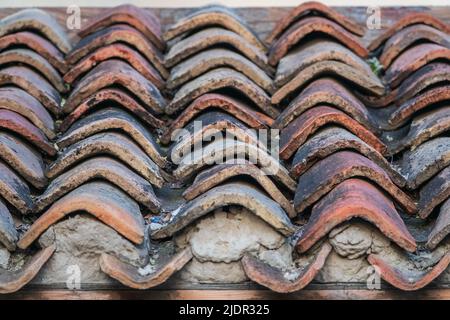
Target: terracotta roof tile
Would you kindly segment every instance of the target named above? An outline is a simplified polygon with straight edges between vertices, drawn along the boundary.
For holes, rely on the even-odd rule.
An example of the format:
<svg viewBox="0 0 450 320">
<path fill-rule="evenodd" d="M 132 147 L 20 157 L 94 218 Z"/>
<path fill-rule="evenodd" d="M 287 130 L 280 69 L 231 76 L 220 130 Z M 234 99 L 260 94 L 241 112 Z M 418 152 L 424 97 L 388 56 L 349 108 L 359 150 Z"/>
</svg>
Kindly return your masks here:
<svg viewBox="0 0 450 320">
<path fill-rule="evenodd" d="M 187 82 L 191 81 L 195 78 L 213 69 L 220 67 L 228 67 L 237 70 L 246 76 L 262 88 L 269 94 L 274 92 L 273 81 L 263 70 L 251 61 L 242 55 L 226 49 L 217 48 L 203 51 L 190 57 L 172 68 L 170 77 L 167 81 L 167 89 L 172 90 L 176 89 Z"/>
<path fill-rule="evenodd" d="M 160 90 L 164 90 L 164 81 L 161 77 L 156 69 L 137 51 L 125 44 L 118 43 L 114 43 L 109 45 L 103 46 L 97 49 L 79 61 L 64 75 L 64 81 L 70 84 L 72 84 L 81 78 L 85 74 L 89 72 L 98 64 L 104 61 L 115 58 L 123 60 L 127 62 L 138 72 L 153 84 Z"/>
<path fill-rule="evenodd" d="M 446 269 L 450 262 L 450 255 L 445 253 L 438 262 L 433 264 L 428 268 L 423 268 L 415 264 L 414 257 L 410 258 L 406 255 L 398 253 L 396 255 L 372 254 L 368 256 L 368 261 L 372 266 L 376 267 L 382 278 L 387 282 L 397 288 L 407 291 L 411 291 L 420 289 L 426 286 L 442 273 Z M 426 255 L 423 259 L 427 260 Z M 395 258 L 395 262 L 391 261 Z M 401 262 L 397 261 L 401 258 Z M 429 257 L 428 260 L 432 260 Z M 432 264 L 434 261 L 430 261 Z"/>
<path fill-rule="evenodd" d="M 26 118 L 35 126 L 41 130 L 49 139 L 54 139 L 56 135 L 55 132 L 54 122 L 50 114 L 38 100 L 23 90 L 19 88 L 11 86 L 5 86 L 0 88 L 0 101 L 2 108 L 17 113 Z"/>
<path fill-rule="evenodd" d="M 360 36 L 364 35 L 365 31 L 363 28 L 350 19 L 331 8 L 319 2 L 314 1 L 310 1 L 301 4 L 290 11 L 281 19 L 279 21 L 265 41 L 271 43 L 282 35 L 295 21 L 309 16 L 313 13 L 317 13 L 318 15 L 323 16 L 339 24 L 350 32 Z"/>
<path fill-rule="evenodd" d="M 296 187 L 296 182 L 290 177 L 286 168 L 274 157 L 265 150 L 253 145 L 230 139 L 223 139 L 223 141 L 219 140 L 213 142 L 196 152 L 191 153 L 182 158 L 178 166 L 173 172 L 175 178 L 183 180 L 194 175 L 197 172 L 209 164 L 217 163 L 222 158 L 230 159 L 252 159 L 264 171 L 269 174 L 273 174 L 274 178 L 290 190 L 294 191 Z"/>
<path fill-rule="evenodd" d="M 159 167 L 130 139 L 125 136 L 125 135 L 113 132 L 98 133 L 71 145 L 62 151 L 57 159 L 50 165 L 46 174 L 51 180 L 75 164 L 87 158 L 101 154 L 107 154 L 124 162 L 149 181 L 156 186 L 161 187 L 164 181 L 161 175 Z"/>
<path fill-rule="evenodd" d="M 84 161 L 53 179 L 46 190 L 36 199 L 34 211 L 39 212 L 46 208 L 69 192 L 92 180 L 105 180 L 123 190 L 133 199 L 155 213 L 158 213 L 161 205 L 158 199 L 155 195 L 151 184 L 145 179 L 120 162 L 108 157 L 98 156 Z"/>
<path fill-rule="evenodd" d="M 436 44 L 429 44 L 425 43 L 414 46 L 403 52 L 398 57 L 390 66 L 386 71 L 385 77 L 385 81 L 388 82 L 391 88 L 395 88 L 404 80 L 415 71 L 422 67 L 428 63 L 439 59 L 450 60 L 450 49 Z"/>
<path fill-rule="evenodd" d="M 413 12 L 415 13 L 408 14 L 403 17 L 387 30 L 374 40 L 372 42 L 368 47 L 368 50 L 373 51 L 379 47 L 387 40 L 391 38 L 395 34 L 405 28 L 412 25 L 421 24 L 429 25 L 446 33 L 450 33 L 450 26 L 442 21 L 433 16 L 426 13 L 417 13 Z"/>
<path fill-rule="evenodd" d="M 308 138 L 312 134 L 321 128 L 328 125 L 333 124 L 343 127 L 356 135 L 362 140 L 370 145 L 379 152 L 383 154 L 386 150 L 386 146 L 370 131 L 346 114 L 339 110 L 325 105 L 319 105 L 308 110 L 303 113 L 286 127 L 281 130 L 280 137 L 280 157 L 285 160 L 289 159 L 296 151 Z"/>
<path fill-rule="evenodd" d="M 18 135 L 28 142 L 36 147 L 39 152 L 45 153 L 53 157 L 57 152 L 54 146 L 47 138 L 42 131 L 35 126 L 29 121 L 25 118 L 19 114 L 5 109 L 0 109 L 0 128 L 7 131 L 12 132 Z"/>
<path fill-rule="evenodd" d="M 99 90 L 108 86 L 117 85 L 127 89 L 135 95 L 144 103 L 146 107 L 154 113 L 159 114 L 164 112 L 166 102 L 165 99 L 154 85 L 129 65 L 121 60 L 111 59 L 100 63 L 87 74 L 79 81 L 71 92 L 63 108 L 65 113 L 70 112 L 87 98 Z"/>
<path fill-rule="evenodd" d="M 450 99 L 450 85 L 447 85 L 428 90 L 421 94 L 415 97 L 401 105 L 391 114 L 388 120 L 389 124 L 397 127 L 401 125 L 406 123 L 409 118 L 414 114 L 424 109 L 429 110 L 435 104 L 446 101 Z"/>
<path fill-rule="evenodd" d="M 359 98 L 368 106 L 376 108 L 384 107 L 390 104 L 400 105 L 424 90 L 442 82 L 450 81 L 450 64 L 439 62 L 430 62 L 410 75 L 396 88 L 387 93 L 382 97 L 367 97 L 360 95 Z"/>
<path fill-rule="evenodd" d="M 137 203 L 120 190 L 107 183 L 101 182 L 90 182 L 83 185 L 68 193 L 58 200 L 44 213 L 40 216 L 20 239 L 17 244 L 19 248 L 25 249 L 46 230 L 51 226 L 69 214 L 80 211 L 86 212 L 94 216 L 106 224 L 110 226 L 126 238 L 137 244 L 141 244 L 144 240 L 144 221 Z"/>
<path fill-rule="evenodd" d="M 450 128 L 450 107 L 444 107 L 440 108 L 436 108 L 414 117 L 409 126 L 403 127 L 395 131 L 388 131 L 384 133 L 383 140 L 391 140 L 391 143 L 386 143 L 388 146 L 388 154 L 393 155 L 408 149 L 413 149 L 417 147 L 421 144 L 448 131 Z"/>
<path fill-rule="evenodd" d="M 159 50 L 163 51 L 165 48 L 165 44 L 162 38 L 161 26 L 158 18 L 149 10 L 142 9 L 133 5 L 126 4 L 113 7 L 104 11 L 86 24 L 83 27 L 77 34 L 81 37 L 85 37 L 99 30 L 104 29 L 110 26 L 118 24 L 125 24 L 131 26 L 139 31 L 156 46 Z"/>
<path fill-rule="evenodd" d="M 261 110 L 272 118 L 276 117 L 279 113 L 279 111 L 271 105 L 269 96 L 265 93 L 263 89 L 258 86 L 243 74 L 232 69 L 226 68 L 219 68 L 208 72 L 183 85 L 177 92 L 172 100 L 166 107 L 166 113 L 171 115 L 183 109 L 198 97 L 206 93 L 226 88 L 231 88 L 241 93 L 246 96 Z"/>
<path fill-rule="evenodd" d="M 33 51 L 26 49 L 10 49 L 0 53 L 0 65 L 21 64 L 34 69 L 40 72 L 50 84 L 60 92 L 66 92 L 67 88 L 64 83 L 62 78 L 56 69 L 43 57 L 37 53 Z"/>
<path fill-rule="evenodd" d="M 294 200 L 294 208 L 300 213 L 331 191 L 335 186 L 345 180 L 355 177 L 360 177 L 368 180 L 380 187 L 405 209 L 409 213 L 415 213 L 417 210 L 416 205 L 410 197 L 394 184 L 388 174 L 380 167 L 375 163 L 358 153 L 350 151 L 339 151 L 318 162 L 298 178 L 298 184 Z"/>
<path fill-rule="evenodd" d="M 27 214 L 31 212 L 33 205 L 33 201 L 31 197 L 30 190 L 28 186 L 25 181 L 21 178 L 14 172 L 2 161 L 0 161 L 0 192 L 1 196 L 19 212 L 22 214 Z"/>
<path fill-rule="evenodd" d="M 98 133 L 108 131 L 121 131 L 133 139 L 157 165 L 163 168 L 169 165 L 168 164 L 160 149 L 151 133 L 138 121 L 128 113 L 118 108 L 112 107 L 108 107 L 95 112 L 83 118 L 74 124 L 58 139 L 56 143 L 60 149 L 65 148 L 86 138 Z"/>
<path fill-rule="evenodd" d="M 61 111 L 61 97 L 58 91 L 43 77 L 31 69 L 21 66 L 10 66 L 5 68 L 0 69 L 0 85 L 14 85 L 24 90 L 41 102 L 49 111 L 55 115 L 58 115 Z"/>
<path fill-rule="evenodd" d="M 349 179 L 339 184 L 313 207 L 311 215 L 297 242 L 296 247 L 299 252 L 305 252 L 324 236 L 328 234 L 334 227 L 351 218 L 359 217 L 372 223 L 387 237 L 404 249 L 411 252 L 416 251 L 416 242 L 406 227 L 403 221 L 397 212 L 393 204 L 383 193 L 370 183 L 359 179 Z"/>
<path fill-rule="evenodd" d="M 376 120 L 362 102 L 351 93 L 345 86 L 335 79 L 324 77 L 312 82 L 296 97 L 292 100 L 275 121 L 272 127 L 281 129 L 289 125 L 294 119 L 315 106 L 322 104 L 332 106 L 348 114 L 354 119 L 368 128 L 373 132 L 378 133 L 378 126 Z"/>
<path fill-rule="evenodd" d="M 296 178 L 300 176 L 310 168 L 317 162 L 327 157 L 336 152 L 343 150 L 349 150 L 357 152 L 361 154 L 375 163 L 383 169 L 390 177 L 395 184 L 403 188 L 407 180 L 395 170 L 391 164 L 378 151 L 349 131 L 341 127 L 331 126 L 323 129 L 312 135 L 297 151 L 293 159 L 292 166 L 290 170 L 291 175 Z"/>
<path fill-rule="evenodd" d="M 399 163 L 401 173 L 406 177 L 407 181 L 406 186 L 411 189 L 415 189 L 417 188 L 445 167 L 449 165 L 450 161 L 450 138 L 446 137 L 437 137 L 422 144 L 415 149 L 404 153 Z"/>
<path fill-rule="evenodd" d="M 33 8 L 30 8 L 19 11 L 0 20 L 0 37 L 15 32 L 27 30 L 32 30 L 44 35 L 49 40 L 62 52 L 67 54 L 71 49 L 71 43 L 65 31 L 53 17 L 45 11 Z"/>
<path fill-rule="evenodd" d="M 388 68 L 393 61 L 405 50 L 412 45 L 418 42 L 429 42 L 441 45 L 445 47 L 450 47 L 450 35 L 442 31 L 426 25 L 419 24 L 406 27 L 391 37 L 386 43 L 383 48 L 383 51 L 379 59 L 384 68 Z"/>
<path fill-rule="evenodd" d="M 143 275 L 140 269 L 121 261 L 112 255 L 105 253 L 100 257 L 100 264 L 101 270 L 113 278 L 117 280 L 126 286 L 137 289 L 145 290 L 154 287 L 163 283 L 176 272 L 184 267 L 193 257 L 190 248 L 186 248 L 170 257 L 165 257 L 160 259 L 155 270 L 148 274 Z"/>
<path fill-rule="evenodd" d="M 246 274 L 251 280 L 268 288 L 276 292 L 285 293 L 295 292 L 301 290 L 311 282 L 323 267 L 328 257 L 332 250 L 332 246 L 326 242 L 321 245 L 319 249 L 312 253 L 312 258 L 307 257 L 308 263 L 305 265 L 300 264 L 300 267 L 295 267 L 289 270 L 281 270 L 272 266 L 249 254 L 246 254 L 241 261 L 243 267 Z M 295 278 L 291 280 L 290 275 L 293 274 Z"/>
<path fill-rule="evenodd" d="M 256 189 L 243 183 L 229 183 L 212 189 L 179 208 L 169 223 L 154 231 L 151 234 L 152 239 L 159 239 L 169 237 L 189 224 L 193 221 L 207 214 L 215 209 L 231 205 L 238 205 L 246 208 L 266 222 L 282 234 L 287 235 L 291 235 L 295 232 L 296 228 L 290 221 L 288 217 L 280 205 Z"/>
<path fill-rule="evenodd" d="M 0 271 L 0 294 L 3 294 L 15 292 L 19 290 L 33 279 L 43 267 L 53 254 L 55 250 L 55 246 L 49 246 L 49 247 L 42 249 L 32 256 L 25 264 L 20 270 L 14 271 Z"/>
<path fill-rule="evenodd" d="M 446 167 L 421 187 L 420 191 L 419 204 L 418 202 L 419 213 L 422 218 L 428 217 L 434 209 L 447 200 L 450 196 L 450 167 Z M 441 209 L 442 214 L 446 212 L 446 210 Z"/>
<path fill-rule="evenodd" d="M 436 248 L 440 242 L 444 240 L 444 238 L 448 235 L 449 231 L 450 215 L 449 217 L 450 211 L 450 199 L 447 194 L 447 200 L 441 205 L 438 216 L 432 229 L 428 237 L 427 246 L 429 248 L 432 250 Z M 441 175 L 440 178 L 446 178 L 448 182 L 448 169 L 447 171 L 447 175 Z"/>
<path fill-rule="evenodd" d="M 212 212 L 220 209 L 229 212 L 226 219 L 239 219 L 237 205 L 273 228 L 282 246 L 261 251 L 244 248 L 232 262 L 240 276 L 279 292 L 295 292 L 341 265 L 335 262 L 351 258 L 334 242 L 320 241 L 345 221 L 363 218 L 377 227 L 387 245 L 359 254 L 381 270 L 381 277 L 405 291 L 423 287 L 438 276 L 448 265 L 449 183 L 449 92 L 450 70 L 448 25 L 420 12 L 403 19 L 372 43 L 371 57 L 379 58 L 385 69 L 375 73 L 373 61 L 363 61 L 370 53 L 363 44 L 374 37 L 371 33 L 359 40 L 365 28 L 320 3 L 310 2 L 291 10 L 269 35 L 270 53 L 260 39 L 275 16 L 288 10 L 271 11 L 268 16 L 239 9 L 253 23 L 249 26 L 230 9 L 220 6 L 208 6 L 187 15 L 181 10 L 169 17 L 165 8 L 157 11 L 164 21 L 179 21 L 166 29 L 153 12 L 126 4 L 106 10 L 94 9 L 78 34 L 82 39 L 71 50 L 68 34 L 47 13 L 33 9 L 19 12 L 0 21 L 0 246 L 15 255 L 36 256 L 22 271 L 11 272 L 17 264 L 0 271 L 0 293 L 16 291 L 32 279 L 54 252 L 52 246 L 36 254 L 35 242 L 46 248 L 44 231 L 73 213 L 86 212 L 118 232 L 114 234 L 148 258 L 136 264 L 123 257 L 104 252 L 99 261 L 88 261 L 112 278 L 131 288 L 148 289 L 158 285 L 186 266 L 182 279 L 200 263 L 213 279 L 221 263 L 193 253 L 184 236 L 206 226 L 198 221 L 217 218 Z M 270 135 L 267 145 L 255 129 L 280 129 L 279 136 Z M 211 137 L 230 132 L 224 140 Z M 178 128 L 184 134 L 172 139 Z M 281 148 L 272 153 L 279 138 Z M 57 250 L 53 263 L 63 254 Z M 20 230 L 28 230 L 19 240 Z M 357 247 L 347 242 L 349 251 Z M 161 29 L 168 30 L 163 39 Z"/>
<path fill-rule="evenodd" d="M 378 78 L 374 75 L 370 76 L 361 72 L 353 67 L 337 61 L 326 60 L 311 65 L 300 72 L 290 81 L 275 92 L 272 96 L 272 103 L 277 104 L 288 98 L 304 87 L 313 80 L 322 76 L 331 76 L 346 80 L 345 81 L 357 86 L 362 91 L 364 91 L 376 96 L 380 96 L 384 94 L 385 90 L 384 86 Z"/>
<path fill-rule="evenodd" d="M 219 26 L 223 28 L 234 32 L 242 37 L 251 44 L 260 50 L 265 51 L 266 47 L 259 39 L 252 29 L 247 26 L 245 22 L 230 9 L 226 7 L 218 5 L 211 5 L 194 11 L 194 12 L 184 17 L 168 28 L 164 35 L 165 40 L 170 40 L 206 27 Z"/>
<path fill-rule="evenodd" d="M 285 195 L 272 181 L 269 176 L 256 166 L 246 160 L 244 163 L 229 163 L 219 164 L 209 169 L 203 171 L 197 175 L 193 183 L 183 193 L 184 199 L 191 200 L 203 194 L 212 188 L 236 177 L 248 176 L 251 180 L 255 180 L 267 194 L 283 208 L 290 217 L 295 217 L 295 213 L 292 204 Z"/>
<path fill-rule="evenodd" d="M 11 134 L 4 132 L 0 132 L 0 158 L 12 168 L 14 168 L 25 180 L 36 188 L 41 189 L 47 185 L 47 179 L 45 176 L 45 166 L 40 154 L 27 144 Z"/>
<path fill-rule="evenodd" d="M 179 41 L 171 47 L 165 56 L 165 66 L 170 68 L 183 61 L 187 58 L 198 52 L 217 45 L 223 45 L 230 46 L 253 62 L 268 73 L 273 73 L 273 70 L 267 65 L 267 57 L 261 49 L 253 45 L 237 33 L 221 28 L 214 27 L 202 30 Z"/>
<path fill-rule="evenodd" d="M 59 127 L 60 132 L 64 132 L 76 121 L 81 117 L 88 113 L 93 109 L 98 109 L 104 102 L 111 102 L 130 112 L 151 127 L 158 128 L 163 127 L 164 123 L 150 112 L 147 108 L 133 98 L 130 94 L 123 90 L 116 88 L 105 88 L 98 90 L 86 98 L 78 105 L 69 108 L 66 103 L 65 107 L 69 113 Z"/>
<path fill-rule="evenodd" d="M 4 246 L 8 250 L 13 252 L 16 248 L 16 243 L 18 239 L 18 233 L 15 227 L 13 219 L 10 212 L 5 204 L 0 197 L 0 244 Z"/>
<path fill-rule="evenodd" d="M 245 123 L 248 127 L 256 129 L 263 129 L 271 126 L 273 121 L 274 120 L 259 112 L 252 109 L 243 101 L 225 95 L 212 93 L 202 95 L 195 99 L 170 125 L 161 137 L 160 139 L 162 143 L 167 144 L 169 143 L 172 136 L 176 129 L 181 129 L 203 112 L 209 109 L 219 109 L 232 115 L 237 119 Z"/>
<path fill-rule="evenodd" d="M 6 35 L 0 38 L 0 50 L 2 50 L 17 46 L 20 46 L 28 48 L 36 52 L 44 58 L 56 69 L 61 73 L 65 73 L 68 69 L 64 59 L 64 55 L 50 42 L 44 38 L 36 34 L 26 31 Z"/>
<path fill-rule="evenodd" d="M 246 127 L 243 123 L 232 116 L 221 112 L 212 111 L 198 116 L 195 121 L 190 123 L 184 127 L 180 137 L 176 137 L 177 141 L 170 146 L 168 153 L 172 162 L 178 164 L 187 155 L 191 152 L 192 147 L 197 146 L 212 139 L 219 133 L 226 130 L 227 138 L 231 136 L 239 141 L 260 147 L 262 149 L 266 149 L 264 145 L 258 141 L 258 138 L 255 132 Z M 200 130 L 196 125 L 196 121 L 201 122 L 202 126 Z"/>
<path fill-rule="evenodd" d="M 81 40 L 66 57 L 67 63 L 74 64 L 81 59 L 100 47 L 115 43 L 124 43 L 137 49 L 158 71 L 163 78 L 167 78 L 169 74 L 163 64 L 163 58 L 161 52 L 150 43 L 141 32 L 127 25 L 122 24 L 118 24 L 101 30 L 89 35 Z"/>
<path fill-rule="evenodd" d="M 323 38 L 317 37 L 292 50 L 283 57 L 278 64 L 275 77 L 275 85 L 279 87 L 284 85 L 291 80 L 300 72 L 309 66 L 318 62 L 330 60 L 342 62 L 364 73 L 371 75 L 372 72 L 368 64 L 362 59 L 350 50 L 340 43 Z"/>
<path fill-rule="evenodd" d="M 369 53 L 359 40 L 359 39 L 333 21 L 319 17 L 307 17 L 290 26 L 277 41 L 272 44 L 269 53 L 269 64 L 275 67 L 283 56 L 284 57 L 290 49 L 308 35 L 312 33 L 323 33 L 332 38 L 342 43 L 360 57 L 365 58 L 367 57 Z"/>
</svg>

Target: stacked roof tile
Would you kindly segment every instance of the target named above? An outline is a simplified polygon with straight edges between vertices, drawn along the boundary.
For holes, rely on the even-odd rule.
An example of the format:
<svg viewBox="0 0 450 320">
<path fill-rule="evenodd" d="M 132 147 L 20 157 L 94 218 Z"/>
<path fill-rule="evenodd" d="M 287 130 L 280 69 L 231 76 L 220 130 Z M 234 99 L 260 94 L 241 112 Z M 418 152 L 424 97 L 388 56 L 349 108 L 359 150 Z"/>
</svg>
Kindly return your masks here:
<svg viewBox="0 0 450 320">
<path fill-rule="evenodd" d="M 331 8 L 311 1 L 289 11 L 264 41 L 231 9 L 216 5 L 198 9 L 163 30 L 158 17 L 148 10 L 126 5 L 104 10 L 83 26 L 74 45 L 52 16 L 41 10 L 26 9 L 0 20 L 0 233 L 0 246 L 13 255 L 24 255 L 27 261 L 21 269 L 9 264 L 0 269 L 0 293 L 15 292 L 34 278 L 58 248 L 53 245 L 44 247 L 39 239 L 47 230 L 69 216 L 87 213 L 112 229 L 134 246 L 150 248 L 151 268 L 130 264 L 120 256 L 105 252 L 95 258 L 102 272 L 131 288 L 146 289 L 162 284 L 179 270 L 193 273 L 195 263 L 235 263 L 244 281 L 249 279 L 276 292 L 298 292 L 320 275 L 331 254 L 346 257 L 333 239 L 340 229 L 363 220 L 392 244 L 384 248 L 362 250 L 353 243 L 347 249 L 374 267 L 385 281 L 402 290 L 419 290 L 441 275 L 450 263 L 447 236 L 450 229 L 450 141 L 448 135 L 450 120 L 450 25 L 427 14 L 408 14 L 366 46 L 362 39 L 366 29 Z M 193 230 L 201 229 L 205 220 L 223 212 L 262 221 L 274 233 L 265 237 L 282 238 L 286 259 L 269 259 L 282 245 L 262 253 L 257 244 L 230 250 L 219 260 L 212 242 L 203 253 L 189 239 Z M 170 241 L 177 248 L 166 254 L 151 253 Z M 380 62 L 382 72 L 374 73 L 369 56 Z M 209 269 L 211 283 L 223 276 Z M 250 226 L 247 233 L 262 236 Z"/>
</svg>

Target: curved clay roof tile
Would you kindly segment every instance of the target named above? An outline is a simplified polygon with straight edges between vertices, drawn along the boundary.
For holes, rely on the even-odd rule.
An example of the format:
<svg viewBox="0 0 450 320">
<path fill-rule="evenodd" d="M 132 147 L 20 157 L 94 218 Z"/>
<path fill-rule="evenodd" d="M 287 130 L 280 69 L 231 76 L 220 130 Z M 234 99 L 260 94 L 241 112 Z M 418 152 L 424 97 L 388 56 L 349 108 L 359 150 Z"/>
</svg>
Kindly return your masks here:
<svg viewBox="0 0 450 320">
<path fill-rule="evenodd" d="M 97 31 L 116 24 L 126 24 L 138 30 L 157 47 L 162 51 L 165 49 L 165 44 L 162 38 L 161 26 L 158 18 L 148 9 L 140 8 L 130 4 L 125 4 L 103 10 L 90 21 L 83 25 L 82 29 L 77 33 L 82 38 Z"/>
<path fill-rule="evenodd" d="M 350 219 L 356 217 L 366 220 L 374 224 L 383 234 L 405 250 L 413 253 L 416 249 L 416 242 L 406 227 L 402 219 L 396 210 L 393 203 L 379 190 L 370 183 L 359 179 L 349 179 L 339 184 L 316 204 L 312 210 L 311 215 L 300 236 L 295 246 L 299 252 L 305 252 L 323 237 L 327 235 L 333 228 Z"/>
<path fill-rule="evenodd" d="M 271 43 L 278 38 L 297 20 L 307 17 L 313 13 L 323 16 L 339 24 L 349 31 L 359 36 L 363 36 L 365 32 L 364 28 L 359 25 L 355 22 L 331 8 L 319 2 L 313 1 L 307 1 L 291 10 L 280 20 L 266 39 L 266 43 Z"/>
<path fill-rule="evenodd" d="M 28 248 L 43 232 L 66 216 L 76 212 L 87 212 L 115 230 L 124 237 L 136 244 L 140 244 L 144 241 L 145 225 L 138 204 L 124 193 L 118 189 L 105 182 L 91 182 L 82 185 L 64 196 L 58 200 L 44 213 L 36 220 L 22 237 L 17 244 L 19 248 L 24 249 Z"/>
</svg>

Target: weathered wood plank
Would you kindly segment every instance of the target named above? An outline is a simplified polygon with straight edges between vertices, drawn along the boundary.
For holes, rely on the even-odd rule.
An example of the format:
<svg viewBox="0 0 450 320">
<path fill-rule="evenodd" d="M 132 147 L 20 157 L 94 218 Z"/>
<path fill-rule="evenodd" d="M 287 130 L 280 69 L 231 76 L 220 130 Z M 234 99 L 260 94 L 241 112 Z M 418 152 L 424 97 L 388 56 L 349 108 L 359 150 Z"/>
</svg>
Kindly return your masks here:
<svg viewBox="0 0 450 320">
<path fill-rule="evenodd" d="M 403 300 L 414 299 L 424 300 L 435 299 L 450 299 L 450 289 L 439 289 L 425 290 L 414 292 L 405 292 L 397 290 L 352 290 L 345 289 L 341 290 L 303 290 L 296 293 L 288 294 L 280 294 L 267 290 L 150 290 L 146 291 L 118 290 L 104 290 L 82 291 L 58 290 L 25 290 L 12 294 L 4 296 L 0 296 L 0 299 L 8 300 L 13 299 L 36 300 L 48 300 L 61 299 L 68 300 L 72 299 L 103 300 L 110 299 L 114 300 L 121 299 L 150 299 L 162 300 L 166 299 L 177 300 L 268 300 L 266 299 L 276 300 L 280 299 L 287 300 L 302 300 L 343 299 L 361 300 L 362 299 L 399 299 Z"/>
</svg>

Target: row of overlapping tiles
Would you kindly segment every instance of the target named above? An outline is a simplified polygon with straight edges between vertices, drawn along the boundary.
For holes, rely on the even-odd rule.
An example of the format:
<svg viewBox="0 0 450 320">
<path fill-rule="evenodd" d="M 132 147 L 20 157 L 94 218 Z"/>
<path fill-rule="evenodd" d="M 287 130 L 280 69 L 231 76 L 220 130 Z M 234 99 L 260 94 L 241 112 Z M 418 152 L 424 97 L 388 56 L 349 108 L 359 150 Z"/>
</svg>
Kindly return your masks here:
<svg viewBox="0 0 450 320">
<path fill-rule="evenodd" d="M 386 30 L 366 48 L 358 39 L 366 32 L 360 25 L 320 3 L 301 4 L 279 22 L 264 43 L 238 16 L 227 8 L 214 6 L 198 10 L 169 27 L 163 36 L 158 18 L 150 11 L 127 5 L 105 10 L 86 24 L 78 34 L 81 39 L 73 48 L 65 32 L 48 13 L 35 9 L 28 9 L 4 18 L 0 23 L 0 149 L 0 241 L 9 251 L 28 249 L 46 229 L 71 213 L 85 211 L 113 228 L 125 238 L 136 244 L 144 242 L 146 226 L 143 213 L 152 212 L 151 237 L 156 240 L 168 238 L 216 208 L 234 205 L 245 207 L 286 237 L 295 237 L 297 254 L 306 253 L 335 227 L 353 217 L 360 217 L 372 223 L 387 237 L 406 252 L 416 252 L 418 246 L 399 213 L 437 218 L 426 245 L 429 250 L 436 249 L 447 235 L 450 221 L 449 182 L 450 140 L 447 136 L 450 120 L 450 26 L 427 14 L 408 15 Z M 241 260 L 248 278 L 277 291 L 288 292 L 299 290 L 309 283 L 325 262 L 332 248 L 326 241 L 308 265 L 297 270 L 295 279 L 285 279 L 283 272 L 250 255 Z M 109 255 L 102 255 L 101 269 L 126 285 L 137 288 L 149 288 L 161 283 L 193 257 L 189 249 L 184 249 L 153 273 L 143 276 L 134 268 Z M 380 255 L 370 254 L 367 261 L 379 268 L 383 278 L 395 286 L 407 290 L 417 289 L 429 283 L 447 267 L 450 257 L 446 252 L 430 270 L 405 274 Z M 52 255 L 54 248 L 48 247 L 38 252 L 20 272 L 7 272 L 0 279 L 0 292 L 16 291 L 32 278 Z M 187 202 L 172 212 L 166 212 L 154 190 L 167 186 L 173 187 L 188 186 L 182 195 Z M 279 157 L 269 153 L 251 129 L 279 129 Z M 19 236 L 11 216 L 38 216 L 27 231 Z M 209 141 L 207 136 L 225 130 L 235 139 Z M 227 156 L 257 160 L 212 165 Z M 183 127 L 188 132 L 173 142 L 172 134 Z M 254 179 L 254 186 L 231 178 L 243 176 Z M 204 143 L 204 150 L 191 152 L 192 146 Z M 200 132 L 195 130 L 194 119 L 203 121 Z M 379 60 L 368 64 L 368 56 L 376 56 Z"/>
</svg>

